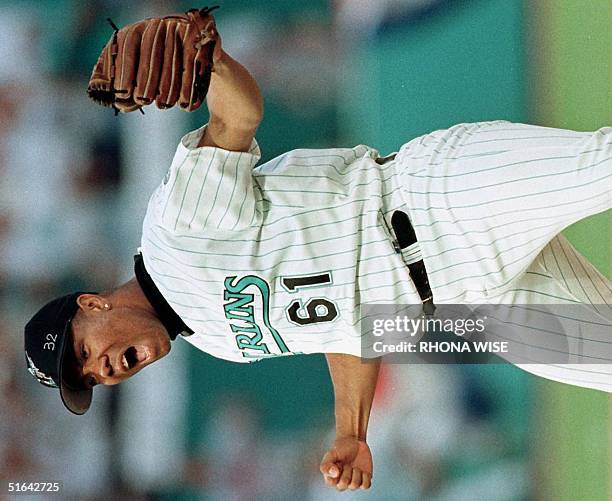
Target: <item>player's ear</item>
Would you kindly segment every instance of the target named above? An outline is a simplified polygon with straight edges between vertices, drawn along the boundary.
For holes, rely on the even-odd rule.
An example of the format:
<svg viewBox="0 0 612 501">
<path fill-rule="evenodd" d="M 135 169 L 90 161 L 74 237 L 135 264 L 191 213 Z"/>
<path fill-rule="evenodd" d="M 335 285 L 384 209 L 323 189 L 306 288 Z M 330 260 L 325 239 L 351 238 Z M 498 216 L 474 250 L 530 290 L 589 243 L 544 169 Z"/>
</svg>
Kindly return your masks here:
<svg viewBox="0 0 612 501">
<path fill-rule="evenodd" d="M 108 300 L 102 296 L 95 294 L 81 294 L 77 299 L 77 303 L 80 309 L 85 312 L 92 311 L 105 311 L 110 309 L 110 304 Z"/>
</svg>

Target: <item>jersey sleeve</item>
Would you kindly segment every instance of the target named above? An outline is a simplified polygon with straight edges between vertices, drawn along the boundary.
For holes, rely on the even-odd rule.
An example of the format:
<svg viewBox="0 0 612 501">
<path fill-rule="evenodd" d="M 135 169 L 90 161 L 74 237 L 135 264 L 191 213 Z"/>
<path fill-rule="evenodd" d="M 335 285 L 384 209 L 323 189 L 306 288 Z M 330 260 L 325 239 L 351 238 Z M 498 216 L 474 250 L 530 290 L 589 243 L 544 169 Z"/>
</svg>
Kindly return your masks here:
<svg viewBox="0 0 612 501">
<path fill-rule="evenodd" d="M 163 227 L 171 231 L 182 232 L 198 231 L 206 229 L 237 231 L 253 225 L 256 220 L 257 201 L 255 179 L 252 175 L 252 170 L 262 156 L 257 141 L 253 139 L 248 152 L 231 151 L 209 146 L 201 147 L 197 146 L 207 126 L 206 125 L 185 135 L 180 142 L 167 175 L 155 194 L 157 200 L 158 220 Z"/>
</svg>

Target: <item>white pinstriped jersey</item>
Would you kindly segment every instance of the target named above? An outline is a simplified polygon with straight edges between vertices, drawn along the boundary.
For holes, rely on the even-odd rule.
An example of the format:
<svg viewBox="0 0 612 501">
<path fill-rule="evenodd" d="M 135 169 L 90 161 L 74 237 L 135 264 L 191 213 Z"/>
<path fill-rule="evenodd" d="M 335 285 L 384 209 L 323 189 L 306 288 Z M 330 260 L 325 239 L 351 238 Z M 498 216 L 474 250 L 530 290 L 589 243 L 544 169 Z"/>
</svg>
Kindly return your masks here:
<svg viewBox="0 0 612 501">
<path fill-rule="evenodd" d="M 379 152 L 362 144 L 350 149 L 294 150 L 258 166 L 260 151 L 254 140 L 248 153 L 232 152 L 210 147 L 196 148 L 203 129 L 187 134 L 181 142 L 167 176 L 151 198 L 143 226 L 142 250 L 146 268 L 166 300 L 195 333 L 185 340 L 216 357 L 242 362 L 286 354 L 332 352 L 361 355 L 360 305 L 367 303 L 419 304 L 420 300 L 401 256 L 395 252 L 388 226 L 394 209 L 408 212 L 418 238 L 417 246 L 402 254 L 406 262 L 423 257 L 435 303 L 578 303 L 597 310 L 604 320 L 612 322 L 612 285 L 558 233 L 570 224 L 612 207 L 612 127 L 593 132 L 578 132 L 497 121 L 458 125 L 416 138 L 402 146 L 394 161 L 380 166 L 374 161 Z M 533 365 L 531 359 L 523 369 L 563 382 L 612 391 L 612 361 L 602 365 Z"/>
<path fill-rule="evenodd" d="M 212 147 L 195 148 L 204 128 L 185 135 L 180 143 L 167 177 L 152 196 L 143 227 L 142 250 L 146 268 L 168 302 L 195 334 L 185 339 L 199 348 L 217 357 L 242 362 L 274 355 L 323 352 L 360 353 L 360 303 L 421 303 L 403 260 L 395 251 L 382 215 L 402 203 L 393 164 L 378 165 L 375 161 L 379 152 L 364 145 L 348 148 L 291 151 L 257 167 L 260 151 L 255 139 L 248 153 L 232 152 Z"/>
<path fill-rule="evenodd" d="M 569 225 L 590 215 L 609 209 L 612 203 L 612 128 L 607 127 L 595 132 L 580 132 L 499 121 L 457 125 L 419 137 L 402 146 L 397 156 L 403 194 L 416 233 L 436 302 L 450 303 L 477 302 L 502 292 L 510 287 L 551 239 Z"/>
</svg>

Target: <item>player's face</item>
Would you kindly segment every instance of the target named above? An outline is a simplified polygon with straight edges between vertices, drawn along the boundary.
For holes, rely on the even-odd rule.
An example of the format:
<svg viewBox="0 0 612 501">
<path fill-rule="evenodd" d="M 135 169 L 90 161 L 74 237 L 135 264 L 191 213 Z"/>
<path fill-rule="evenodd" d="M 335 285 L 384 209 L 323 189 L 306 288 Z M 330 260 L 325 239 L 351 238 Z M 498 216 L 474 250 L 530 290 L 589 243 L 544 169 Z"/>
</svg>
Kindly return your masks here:
<svg viewBox="0 0 612 501">
<path fill-rule="evenodd" d="M 170 341 L 167 331 L 156 317 L 147 312 L 130 308 L 114 308 L 109 311 L 82 314 L 79 321 L 73 323 L 71 348 L 77 365 L 72 372 L 74 377 L 90 386 L 97 384 L 114 385 L 130 377 L 145 367 L 166 355 L 170 350 Z"/>
</svg>

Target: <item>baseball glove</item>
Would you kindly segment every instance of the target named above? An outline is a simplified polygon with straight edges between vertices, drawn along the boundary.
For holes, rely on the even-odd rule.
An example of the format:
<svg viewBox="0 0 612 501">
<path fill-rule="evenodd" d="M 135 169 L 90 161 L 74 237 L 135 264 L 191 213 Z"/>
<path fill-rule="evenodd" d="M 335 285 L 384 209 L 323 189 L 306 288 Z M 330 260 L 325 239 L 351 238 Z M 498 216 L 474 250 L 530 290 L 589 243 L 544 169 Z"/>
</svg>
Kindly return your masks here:
<svg viewBox="0 0 612 501">
<path fill-rule="evenodd" d="M 212 58 L 216 36 L 215 22 L 211 12 L 219 6 L 192 9 L 183 14 L 150 18 L 131 24 L 119 29 L 109 20 L 114 32 L 109 42 L 105 45 L 93 70 L 87 90 L 89 97 L 99 104 L 114 108 L 115 113 L 133 111 L 155 102 L 158 108 L 165 109 L 178 105 L 183 111 L 193 111 L 200 107 L 207 94 L 212 70 Z"/>
</svg>

